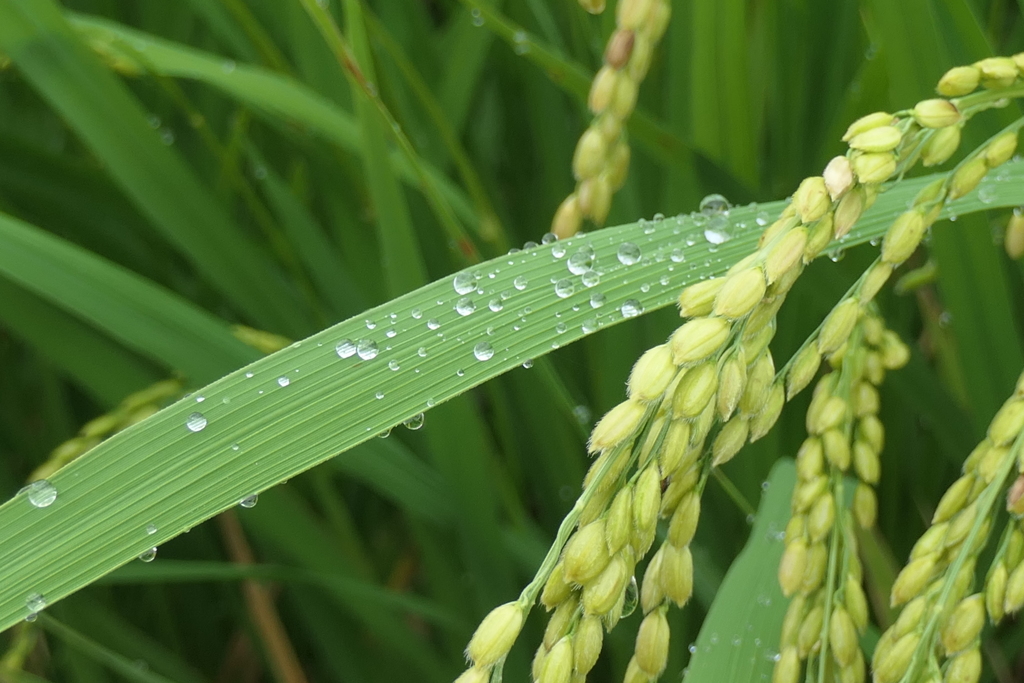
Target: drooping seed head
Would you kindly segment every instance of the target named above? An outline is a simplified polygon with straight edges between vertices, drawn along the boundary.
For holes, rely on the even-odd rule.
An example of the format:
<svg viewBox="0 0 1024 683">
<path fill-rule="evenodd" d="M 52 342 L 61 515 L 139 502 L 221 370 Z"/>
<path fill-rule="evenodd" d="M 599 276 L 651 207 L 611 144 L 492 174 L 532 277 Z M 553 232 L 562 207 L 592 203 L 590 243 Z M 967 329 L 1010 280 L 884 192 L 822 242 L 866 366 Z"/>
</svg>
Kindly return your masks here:
<svg viewBox="0 0 1024 683">
<path fill-rule="evenodd" d="M 852 167 L 858 181 L 863 184 L 875 184 L 883 182 L 893 175 L 896 169 L 896 159 L 894 154 L 890 152 L 882 152 L 878 153 L 865 153 L 859 154 L 852 159 Z"/>
<path fill-rule="evenodd" d="M 939 94 L 945 97 L 958 97 L 969 94 L 977 88 L 981 79 L 981 70 L 974 66 L 957 66 L 947 71 L 941 78 L 936 89 Z"/>
<path fill-rule="evenodd" d="M 731 324 L 723 318 L 717 317 L 693 319 L 680 327 L 672 336 L 670 343 L 673 353 L 673 360 L 678 365 L 695 363 L 718 351 L 728 338 L 731 330 Z"/>
<path fill-rule="evenodd" d="M 493 664 L 508 653 L 519 634 L 524 620 L 524 613 L 517 603 L 511 602 L 495 608 L 487 615 L 477 628 L 467 647 L 466 654 L 477 667 L 487 667 Z"/>
<path fill-rule="evenodd" d="M 892 115 L 885 112 L 876 112 L 862 117 L 851 124 L 842 138 L 842 141 L 847 142 L 855 136 L 874 128 L 891 125 L 894 118 Z"/>
<path fill-rule="evenodd" d="M 804 223 L 810 223 L 822 217 L 828 210 L 830 206 L 830 197 L 825 183 L 825 179 L 821 176 L 813 176 L 804 179 L 793 196 L 792 203 L 800 220 Z"/>
<path fill-rule="evenodd" d="M 962 116 L 956 105 L 948 100 L 939 98 L 920 101 L 913 109 L 913 115 L 916 122 L 924 128 L 943 128 L 957 123 L 961 120 Z"/>
<path fill-rule="evenodd" d="M 823 172 L 823 176 L 830 198 L 834 201 L 838 199 L 845 194 L 848 189 L 852 186 L 854 181 L 852 167 L 849 160 L 846 156 L 835 156 L 828 164 Z"/>
<path fill-rule="evenodd" d="M 988 172 L 989 167 L 983 155 L 969 161 L 958 169 L 953 176 L 949 191 L 949 199 L 953 200 L 965 196 L 974 190 Z"/>
<path fill-rule="evenodd" d="M 645 413 L 645 405 L 639 401 L 629 399 L 611 409 L 596 425 L 591 435 L 588 448 L 593 453 L 603 450 L 612 448 L 622 442 L 633 433 Z"/>
<path fill-rule="evenodd" d="M 922 162 L 925 167 L 929 167 L 941 164 L 948 160 L 958 150 L 961 140 L 961 126 L 953 125 L 935 131 L 922 149 Z"/>
</svg>

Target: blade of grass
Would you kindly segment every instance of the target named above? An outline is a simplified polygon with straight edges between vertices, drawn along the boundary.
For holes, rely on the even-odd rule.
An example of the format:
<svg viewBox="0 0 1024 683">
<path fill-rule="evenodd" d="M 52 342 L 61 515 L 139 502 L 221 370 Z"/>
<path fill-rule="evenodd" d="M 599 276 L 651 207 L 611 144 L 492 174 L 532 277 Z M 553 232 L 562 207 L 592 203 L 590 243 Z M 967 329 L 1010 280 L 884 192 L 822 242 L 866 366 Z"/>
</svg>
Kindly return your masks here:
<svg viewBox="0 0 1024 683">
<path fill-rule="evenodd" d="M 199 80 L 258 110 L 308 128 L 332 142 L 345 152 L 358 153 L 362 144 L 357 123 L 353 116 L 300 82 L 253 65 L 239 64 L 216 55 L 166 40 L 97 17 L 69 14 L 72 24 L 87 41 L 103 53 L 112 53 L 154 74 L 168 77 Z M 468 223 L 476 221 L 472 204 L 462 191 L 436 168 L 424 164 L 424 172 L 458 216 Z M 414 167 L 400 151 L 392 151 L 390 155 L 393 167 L 406 184 L 419 188 L 420 180 Z"/>
<path fill-rule="evenodd" d="M 778 636 L 788 604 L 779 587 L 774 569 L 780 561 L 783 547 L 781 534 L 789 520 L 790 497 L 796 477 L 795 467 L 791 459 L 782 459 L 773 467 L 746 546 L 729 569 L 700 630 L 685 678 L 686 683 L 718 683 L 722 681 L 733 683 L 759 682 L 770 679 L 778 647 Z"/>
<path fill-rule="evenodd" d="M 42 627 L 65 644 L 112 671 L 129 681 L 140 683 L 174 683 L 171 679 L 138 666 L 117 653 L 107 648 L 59 621 L 46 615 L 40 615 L 39 622 Z"/>
<path fill-rule="evenodd" d="M 205 382 L 258 357 L 258 353 L 233 337 L 225 323 L 192 304 L 147 280 L 32 226 L 0 213 L 0 275 L 84 320 L 122 342 L 127 347 L 171 369 L 179 370 L 197 382 Z"/>
<path fill-rule="evenodd" d="M 687 235 L 699 234 L 688 217 L 608 229 L 501 258 L 474 268 L 485 296 L 504 302 L 498 312 L 483 307 L 467 317 L 454 310 L 459 296 L 447 277 L 251 364 L 112 437 L 52 477 L 59 496 L 55 504 L 37 510 L 21 495 L 0 507 L 0 581 L 0 630 L 26 615 L 26 596 L 37 591 L 52 603 L 247 496 L 290 477 L 492 377 L 597 329 L 621 323 L 623 302 L 649 310 L 670 305 L 681 286 L 722 272 L 750 252 L 760 233 L 754 221 L 758 209 L 777 214 L 781 203 L 733 209 L 732 219 L 754 227 L 736 231 L 733 239 L 719 246 L 702 243 L 684 248 Z M 882 195 L 846 243 L 849 247 L 878 237 L 929 177 L 900 183 Z M 564 298 L 555 294 L 549 280 L 566 276 L 565 254 L 587 244 L 593 249 L 602 283 L 590 290 L 574 277 L 574 294 Z M 953 210 L 961 215 L 986 208 L 1024 203 L 1024 162 L 1011 163 L 991 205 L 983 203 L 973 194 L 955 203 Z M 623 241 L 634 241 L 646 257 L 631 266 L 615 257 Z M 343 339 L 362 340 L 363 355 L 339 359 L 333 348 Z M 693 269 L 668 258 L 677 248 Z M 593 294 L 604 295 L 604 305 L 592 308 Z M 520 276 L 528 282 L 523 290 L 512 284 Z M 148 523 L 158 527 L 157 534 L 146 534 Z M 372 341 L 378 353 L 367 353 Z"/>
<path fill-rule="evenodd" d="M 169 149 L 150 126 L 138 101 L 81 43 L 53 0 L 31 0 L 27 2 L 1 1 L 0 6 L 0 49 L 7 54 L 28 82 L 55 108 L 86 145 L 102 160 L 112 177 L 166 239 L 192 261 L 204 277 L 246 312 L 253 321 L 291 335 L 309 329 L 308 321 L 276 268 L 240 231 L 176 153 Z"/>
</svg>

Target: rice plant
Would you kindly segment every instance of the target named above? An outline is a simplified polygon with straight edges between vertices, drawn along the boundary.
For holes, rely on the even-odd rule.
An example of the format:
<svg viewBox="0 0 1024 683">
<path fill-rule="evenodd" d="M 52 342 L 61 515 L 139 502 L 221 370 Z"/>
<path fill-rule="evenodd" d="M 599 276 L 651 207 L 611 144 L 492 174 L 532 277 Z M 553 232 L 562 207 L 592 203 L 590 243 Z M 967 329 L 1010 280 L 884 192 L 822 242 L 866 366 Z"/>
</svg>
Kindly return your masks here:
<svg viewBox="0 0 1024 683">
<path fill-rule="evenodd" d="M 1024 74 L 1021 11 L 1002 2 L 795 2 L 782 7 L 701 1 L 429 2 L 202 0 L 171 4 L 0 0 L 0 346 L 4 370 L 0 478 L 0 680 L 277 681 L 762 681 L 1014 681 L 1024 668 L 1015 613 L 1024 605 L 1021 340 L 1024 166 L 1016 155 Z"/>
</svg>

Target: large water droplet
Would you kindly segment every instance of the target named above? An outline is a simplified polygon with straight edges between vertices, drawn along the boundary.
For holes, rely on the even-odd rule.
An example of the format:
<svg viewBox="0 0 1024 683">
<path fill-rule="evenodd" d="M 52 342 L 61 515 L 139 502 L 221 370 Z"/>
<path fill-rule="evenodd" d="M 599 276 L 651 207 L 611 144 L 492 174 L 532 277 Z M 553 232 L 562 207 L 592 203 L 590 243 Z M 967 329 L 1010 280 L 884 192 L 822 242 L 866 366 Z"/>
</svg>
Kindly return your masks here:
<svg viewBox="0 0 1024 683">
<path fill-rule="evenodd" d="M 425 419 L 424 413 L 419 413 L 402 422 L 406 428 L 413 431 L 418 430 L 423 426 Z"/>
<path fill-rule="evenodd" d="M 250 509 L 254 507 L 258 502 L 258 494 L 252 494 L 245 497 L 238 502 L 239 506 L 243 508 Z"/>
<path fill-rule="evenodd" d="M 620 262 L 625 265 L 632 265 L 640 261 L 641 257 L 641 250 L 636 244 L 629 242 L 624 242 L 619 247 L 617 251 L 617 257 Z"/>
<path fill-rule="evenodd" d="M 565 298 L 571 296 L 574 292 L 574 286 L 571 280 L 567 279 L 561 279 L 555 283 L 554 290 L 556 294 L 559 298 Z"/>
<path fill-rule="evenodd" d="M 723 215 L 719 215 L 712 218 L 707 224 L 704 230 L 704 237 L 707 242 L 713 245 L 719 245 L 729 240 L 732 236 L 729 231 L 730 225 L 729 220 Z"/>
<path fill-rule="evenodd" d="M 58 496 L 57 488 L 47 480 L 43 479 L 31 483 L 20 491 L 26 495 L 31 505 L 37 508 L 44 508 L 53 504 Z"/>
<path fill-rule="evenodd" d="M 377 345 L 374 341 L 366 339 L 360 339 L 357 344 L 357 354 L 360 359 L 365 360 L 370 360 L 374 358 L 378 355 L 378 349 Z"/>
<path fill-rule="evenodd" d="M 685 255 L 684 251 L 680 248 L 676 248 L 671 252 L 670 259 L 676 263 L 680 263 L 685 261 Z"/>
<path fill-rule="evenodd" d="M 560 322 L 556 325 L 555 330 L 557 334 L 562 334 L 567 331 L 567 327 L 565 323 Z"/>
<path fill-rule="evenodd" d="M 146 525 L 145 530 L 147 535 L 151 535 L 155 534 L 158 530 L 157 526 L 151 523 Z"/>
<path fill-rule="evenodd" d="M 513 280 L 513 285 L 517 290 L 521 291 L 526 289 L 528 283 L 527 279 L 523 276 L 518 276 Z"/>
<path fill-rule="evenodd" d="M 400 365 L 397 360 L 393 360 L 389 361 L 388 366 L 391 371 L 397 371 L 400 369 Z"/>
<path fill-rule="evenodd" d="M 522 363 L 522 367 L 525 369 L 529 369 L 533 367 L 534 363 L 533 359 L 527 359 Z"/>
<path fill-rule="evenodd" d="M 290 383 L 290 379 L 284 376 L 277 378 L 277 382 L 279 386 L 284 387 L 288 386 Z"/>
<path fill-rule="evenodd" d="M 503 304 L 500 298 L 492 298 L 488 304 L 488 308 L 493 312 L 500 312 L 503 308 Z"/>
<path fill-rule="evenodd" d="M 567 262 L 567 267 L 570 272 L 575 275 L 582 275 L 593 268 L 594 258 L 592 250 L 580 249 L 570 256 Z"/>
<path fill-rule="evenodd" d="M 582 274 L 581 281 L 584 286 L 588 288 L 593 287 L 600 283 L 600 274 L 595 270 L 590 270 Z"/>
<path fill-rule="evenodd" d="M 207 419 L 201 412 L 193 412 L 187 417 L 186 426 L 191 432 L 198 432 L 204 429 L 208 423 Z"/>
<path fill-rule="evenodd" d="M 467 297 L 462 297 L 455 303 L 455 310 L 462 316 L 467 316 L 473 313 L 476 309 L 475 303 Z"/>
<path fill-rule="evenodd" d="M 486 361 L 493 357 L 494 351 L 491 345 L 486 342 L 479 342 L 474 346 L 473 353 L 477 360 L 482 361 Z"/>
<path fill-rule="evenodd" d="M 996 199 L 996 192 L 994 188 L 986 186 L 982 186 L 978 191 L 978 198 L 981 203 L 986 204 L 992 204 Z"/>
<path fill-rule="evenodd" d="M 26 598 L 25 604 L 30 614 L 34 616 L 45 609 L 48 603 L 42 595 L 38 593 L 31 593 Z"/>
<path fill-rule="evenodd" d="M 473 273 L 467 272 L 461 272 L 456 275 L 453 280 L 453 286 L 456 292 L 461 295 L 465 295 L 475 290 L 477 286 L 477 278 Z"/>
<path fill-rule="evenodd" d="M 581 327 L 582 333 L 589 334 L 595 332 L 598 328 L 597 324 L 597 320 L 594 318 L 588 318 L 583 321 Z"/>
<path fill-rule="evenodd" d="M 357 351 L 356 345 L 349 339 L 342 339 L 336 346 L 336 353 L 341 358 L 348 358 L 354 355 Z"/>
<path fill-rule="evenodd" d="M 699 209 L 701 213 L 707 216 L 722 214 L 729 210 L 731 206 L 727 199 L 722 194 L 709 194 L 702 199 L 699 205 Z"/>
<path fill-rule="evenodd" d="M 594 292 L 590 298 L 590 304 L 592 308 L 599 308 L 605 304 L 606 298 L 604 294 L 600 292 Z"/>
<path fill-rule="evenodd" d="M 436 319 L 432 318 L 427 321 L 426 326 L 427 324 L 428 329 L 433 330 L 437 330 L 440 326 L 440 322 Z"/>
<path fill-rule="evenodd" d="M 554 258 L 559 259 L 565 256 L 567 249 L 564 244 L 554 243 L 551 248 L 551 253 Z"/>
<path fill-rule="evenodd" d="M 147 563 L 151 562 L 157 557 L 158 547 L 151 547 L 139 555 L 138 558 L 141 562 Z"/>
<path fill-rule="evenodd" d="M 619 307 L 623 317 L 628 318 L 635 317 L 643 313 L 644 309 L 641 303 L 635 299 L 628 299 Z"/>
</svg>

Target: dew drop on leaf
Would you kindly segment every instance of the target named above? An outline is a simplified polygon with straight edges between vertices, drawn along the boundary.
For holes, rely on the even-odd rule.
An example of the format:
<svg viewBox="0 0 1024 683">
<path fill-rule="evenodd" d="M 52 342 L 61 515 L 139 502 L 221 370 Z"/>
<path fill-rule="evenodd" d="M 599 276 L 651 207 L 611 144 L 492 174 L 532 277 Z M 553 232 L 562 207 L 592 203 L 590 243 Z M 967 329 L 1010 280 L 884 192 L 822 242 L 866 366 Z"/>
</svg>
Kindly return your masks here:
<svg viewBox="0 0 1024 683">
<path fill-rule="evenodd" d="M 242 499 L 238 503 L 240 507 L 248 509 L 254 508 L 258 501 L 258 494 L 252 494 Z"/>
<path fill-rule="evenodd" d="M 528 283 L 527 279 L 523 276 L 518 276 L 513 280 L 513 285 L 517 290 L 522 291 L 526 289 Z"/>
<path fill-rule="evenodd" d="M 604 294 L 600 292 L 594 292 L 590 298 L 590 304 L 593 309 L 599 308 L 605 304 L 606 298 Z"/>
<path fill-rule="evenodd" d="M 554 288 L 556 295 L 560 298 L 565 298 L 572 295 L 574 292 L 574 286 L 571 280 L 567 279 L 561 279 L 556 282 Z"/>
<path fill-rule="evenodd" d="M 494 351 L 491 345 L 486 342 L 480 342 L 475 345 L 473 352 L 476 359 L 480 361 L 486 361 L 493 357 Z"/>
<path fill-rule="evenodd" d="M 628 318 L 635 317 L 643 313 L 644 309 L 641 303 L 635 299 L 629 299 L 622 304 L 620 308 L 623 317 Z"/>
<path fill-rule="evenodd" d="M 290 382 L 289 378 L 282 376 L 277 379 L 277 382 L 279 386 L 284 387 L 289 386 Z"/>
<path fill-rule="evenodd" d="M 370 360 L 374 358 L 378 355 L 378 349 L 377 345 L 374 341 L 366 339 L 361 339 L 357 344 L 356 351 L 359 358 L 363 360 Z"/>
<path fill-rule="evenodd" d="M 457 302 L 454 309 L 462 316 L 467 316 L 473 313 L 476 309 L 475 303 L 467 297 L 462 297 Z"/>
<path fill-rule="evenodd" d="M 26 495 L 30 504 L 37 508 L 44 508 L 53 504 L 56 500 L 58 496 L 57 488 L 47 480 L 43 479 L 31 483 L 20 491 Z"/>
<path fill-rule="evenodd" d="M 423 427 L 425 419 L 424 413 L 419 413 L 402 422 L 407 429 L 415 431 Z"/>
<path fill-rule="evenodd" d="M 640 261 L 641 255 L 641 250 L 636 244 L 629 242 L 624 242 L 619 247 L 617 251 L 617 259 L 624 265 L 633 265 Z"/>
<path fill-rule="evenodd" d="M 198 432 L 204 429 L 208 423 L 207 419 L 201 412 L 193 412 L 187 417 L 186 426 L 191 432 Z"/>
<path fill-rule="evenodd" d="M 157 557 L 158 547 L 151 547 L 139 555 L 138 558 L 141 562 L 147 563 L 151 562 Z"/>
<path fill-rule="evenodd" d="M 458 294 L 463 295 L 468 294 L 476 289 L 477 285 L 477 279 L 474 274 L 467 272 L 461 272 L 454 277 L 453 282 L 454 289 Z"/>
<path fill-rule="evenodd" d="M 699 204 L 699 210 L 703 215 L 708 216 L 720 215 L 729 210 L 731 206 L 727 199 L 722 194 L 709 194 L 703 198 Z"/>
</svg>

